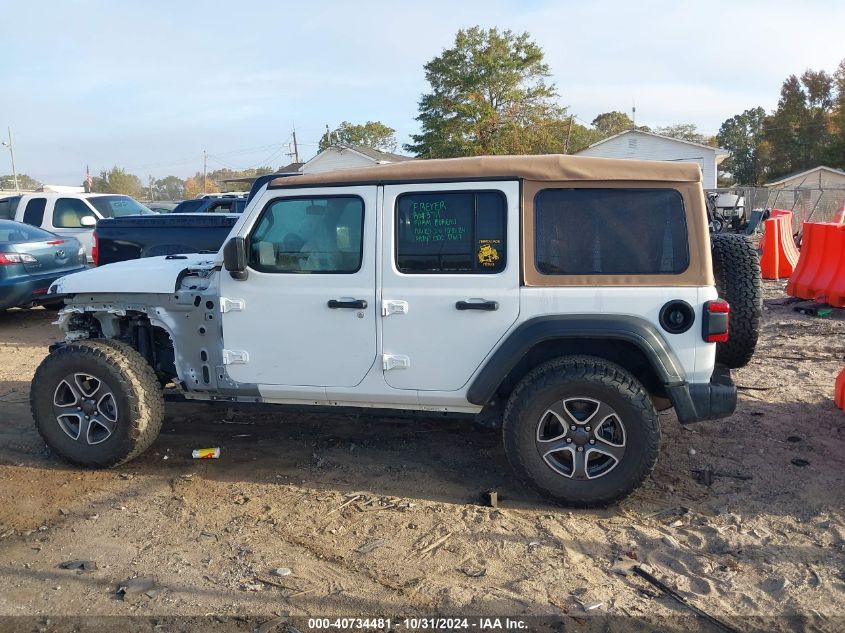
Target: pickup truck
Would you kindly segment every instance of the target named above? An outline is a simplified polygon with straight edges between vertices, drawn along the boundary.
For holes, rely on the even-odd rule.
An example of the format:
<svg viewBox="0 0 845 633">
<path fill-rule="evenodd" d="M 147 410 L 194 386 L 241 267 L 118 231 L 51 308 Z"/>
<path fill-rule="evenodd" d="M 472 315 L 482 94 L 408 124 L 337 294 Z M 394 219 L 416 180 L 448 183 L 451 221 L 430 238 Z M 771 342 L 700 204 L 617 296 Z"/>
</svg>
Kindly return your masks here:
<svg viewBox="0 0 845 633">
<path fill-rule="evenodd" d="M 38 227 L 62 237 L 75 238 L 85 247 L 87 260 L 92 262 L 94 245 L 93 230 L 96 223 L 99 219 L 144 215 L 153 215 L 152 211 L 126 195 L 103 194 L 43 193 L 36 192 L 3 199 L 0 203 L 1 219 L 9 219 Z"/>
<path fill-rule="evenodd" d="M 242 213 L 246 204 L 246 197 L 236 198 L 230 197 L 224 198 L 216 197 L 214 198 L 207 198 L 186 200 L 178 204 L 170 213 L 176 214 L 193 213 Z"/>
<path fill-rule="evenodd" d="M 182 201 L 170 214 L 160 214 L 150 217 L 117 218 L 99 221 L 96 226 L 93 259 L 96 266 L 137 258 L 198 252 L 217 252 L 246 205 L 273 179 L 286 177 L 286 174 L 269 174 L 257 178 L 247 197 L 224 197 L 209 195 L 203 198 Z"/>
<path fill-rule="evenodd" d="M 236 214 L 171 214 L 138 216 L 104 219 L 98 221 L 94 232 L 93 263 L 98 266 L 138 258 L 189 253 L 216 253 L 239 218 Z"/>
</svg>

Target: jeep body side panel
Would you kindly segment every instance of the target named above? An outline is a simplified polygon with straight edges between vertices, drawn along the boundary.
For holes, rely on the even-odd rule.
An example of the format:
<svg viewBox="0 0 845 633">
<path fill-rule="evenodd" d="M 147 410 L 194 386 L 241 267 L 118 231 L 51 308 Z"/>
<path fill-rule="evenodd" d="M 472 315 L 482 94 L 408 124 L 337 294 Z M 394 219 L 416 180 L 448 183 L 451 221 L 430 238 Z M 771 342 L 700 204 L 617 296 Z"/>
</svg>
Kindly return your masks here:
<svg viewBox="0 0 845 633">
<path fill-rule="evenodd" d="M 467 400 L 478 405 L 483 405 L 492 400 L 500 384 L 535 345 L 563 339 L 592 339 L 625 341 L 634 345 L 645 354 L 661 383 L 665 385 L 683 384 L 686 379 L 684 370 L 676 355 L 652 323 L 641 317 L 622 314 L 556 314 L 531 318 L 523 322 L 511 332 L 473 380 L 467 393 Z"/>
</svg>

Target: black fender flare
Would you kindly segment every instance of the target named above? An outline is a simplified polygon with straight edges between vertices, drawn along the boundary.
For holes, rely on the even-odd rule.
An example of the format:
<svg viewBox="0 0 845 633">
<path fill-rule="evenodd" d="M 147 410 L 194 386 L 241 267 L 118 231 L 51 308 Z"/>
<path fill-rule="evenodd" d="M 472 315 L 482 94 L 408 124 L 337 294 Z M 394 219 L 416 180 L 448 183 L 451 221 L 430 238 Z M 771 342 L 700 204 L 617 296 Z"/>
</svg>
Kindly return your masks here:
<svg viewBox="0 0 845 633">
<path fill-rule="evenodd" d="M 599 314 L 579 314 L 575 315 L 553 315 L 536 317 L 522 323 L 509 334 L 498 348 L 487 360 L 472 382 L 467 392 L 467 400 L 473 404 L 483 406 L 491 401 L 500 385 L 526 354 L 536 345 L 547 341 L 565 339 L 598 339 L 626 341 L 636 346 L 648 359 L 660 382 L 668 387 L 686 384 L 686 373 L 673 351 L 657 328 L 647 320 L 635 316 Z"/>
</svg>

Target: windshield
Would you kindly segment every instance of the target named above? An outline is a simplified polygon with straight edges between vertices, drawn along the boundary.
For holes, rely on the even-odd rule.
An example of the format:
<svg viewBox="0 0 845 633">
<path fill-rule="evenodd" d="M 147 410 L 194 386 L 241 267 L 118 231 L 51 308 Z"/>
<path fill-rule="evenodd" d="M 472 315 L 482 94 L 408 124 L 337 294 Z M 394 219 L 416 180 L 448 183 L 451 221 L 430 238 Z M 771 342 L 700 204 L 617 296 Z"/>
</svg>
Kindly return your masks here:
<svg viewBox="0 0 845 633">
<path fill-rule="evenodd" d="M 108 195 L 104 196 L 93 196 L 86 199 L 104 218 L 111 218 L 135 215 L 149 215 L 155 213 L 128 196 L 120 195 Z"/>
<path fill-rule="evenodd" d="M 43 230 L 39 228 L 18 222 L 10 221 L 0 221 L 0 243 L 17 243 L 54 240 L 58 239 L 56 235 Z"/>
</svg>

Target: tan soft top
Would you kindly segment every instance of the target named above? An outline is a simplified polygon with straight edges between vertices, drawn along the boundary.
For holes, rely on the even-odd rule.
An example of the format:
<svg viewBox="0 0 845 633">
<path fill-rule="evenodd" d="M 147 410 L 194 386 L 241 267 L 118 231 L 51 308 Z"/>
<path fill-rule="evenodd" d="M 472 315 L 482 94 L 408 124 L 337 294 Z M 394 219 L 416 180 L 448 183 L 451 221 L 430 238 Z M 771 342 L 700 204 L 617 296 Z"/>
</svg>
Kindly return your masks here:
<svg viewBox="0 0 845 633">
<path fill-rule="evenodd" d="M 271 187 L 293 187 L 302 185 L 367 183 L 478 179 L 510 179 L 517 178 L 535 181 L 601 181 L 700 182 L 702 177 L 699 165 L 692 163 L 601 158 L 553 154 L 524 156 L 485 156 L 445 159 L 415 160 L 369 167 L 279 178 L 272 181 Z"/>
</svg>

